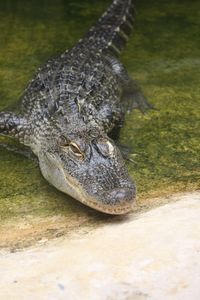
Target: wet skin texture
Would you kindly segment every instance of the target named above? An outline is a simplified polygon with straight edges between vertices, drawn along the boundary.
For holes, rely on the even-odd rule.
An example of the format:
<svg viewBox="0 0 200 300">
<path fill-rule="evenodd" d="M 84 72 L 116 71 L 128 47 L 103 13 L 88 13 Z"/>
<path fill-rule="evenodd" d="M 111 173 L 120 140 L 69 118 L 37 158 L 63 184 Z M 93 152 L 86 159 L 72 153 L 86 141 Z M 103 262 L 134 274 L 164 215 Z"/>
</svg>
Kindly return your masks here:
<svg viewBox="0 0 200 300">
<path fill-rule="evenodd" d="M 13 137 L 23 144 L 31 148 L 34 153 L 38 158 L 41 171 L 44 177 L 54 186 L 61 191 L 66 193 L 88 206 L 109 214 L 124 214 L 131 211 L 135 198 L 135 186 L 128 174 L 122 157 L 118 148 L 110 137 L 114 129 L 122 123 L 126 111 L 137 107 L 144 111 L 150 107 L 136 83 L 129 76 L 123 66 L 118 59 L 119 54 L 126 43 L 133 27 L 134 19 L 134 8 L 131 0 L 115 0 L 95 25 L 89 31 L 73 48 L 54 59 L 50 59 L 38 72 L 29 84 L 24 93 L 20 113 L 0 112 L 0 134 Z"/>
</svg>

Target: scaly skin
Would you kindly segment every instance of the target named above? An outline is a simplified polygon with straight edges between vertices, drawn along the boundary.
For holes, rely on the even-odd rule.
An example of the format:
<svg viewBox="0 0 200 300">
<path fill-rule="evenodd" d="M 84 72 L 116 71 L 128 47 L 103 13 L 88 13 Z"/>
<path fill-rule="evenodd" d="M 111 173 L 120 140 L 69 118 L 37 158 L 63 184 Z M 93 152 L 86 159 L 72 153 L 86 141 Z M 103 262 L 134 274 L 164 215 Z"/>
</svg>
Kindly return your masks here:
<svg viewBox="0 0 200 300">
<path fill-rule="evenodd" d="M 130 96 L 132 99 L 132 107 L 138 106 L 142 108 L 149 107 L 142 94 L 136 85 L 128 76 L 124 68 L 118 60 L 117 57 L 127 40 L 133 25 L 133 6 L 131 0 L 115 0 L 98 22 L 71 50 L 67 51 L 57 58 L 49 60 L 38 72 L 25 91 L 22 103 L 20 117 L 10 112 L 0 112 L 0 134 L 12 136 L 27 146 L 29 146 L 38 158 L 42 174 L 52 185 L 83 203 L 97 210 L 111 214 L 123 214 L 131 211 L 135 198 L 135 186 L 128 174 L 123 160 L 119 150 L 110 137 L 113 129 L 121 123 L 125 112 L 130 106 Z"/>
</svg>

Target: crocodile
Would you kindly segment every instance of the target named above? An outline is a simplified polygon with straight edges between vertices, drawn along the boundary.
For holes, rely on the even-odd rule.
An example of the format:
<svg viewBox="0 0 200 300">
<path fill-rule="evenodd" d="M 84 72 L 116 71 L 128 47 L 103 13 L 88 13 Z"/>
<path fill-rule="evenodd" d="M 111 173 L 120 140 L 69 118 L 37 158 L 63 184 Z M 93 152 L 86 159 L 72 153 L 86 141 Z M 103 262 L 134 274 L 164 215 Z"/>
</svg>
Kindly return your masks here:
<svg viewBox="0 0 200 300">
<path fill-rule="evenodd" d="M 57 57 L 49 59 L 37 72 L 24 91 L 19 112 L 5 111 L 0 113 L 0 135 L 10 136 L 31 149 L 33 153 L 37 156 L 41 172 L 45 179 L 54 187 L 86 205 L 102 212 L 113 215 L 125 214 L 131 211 L 135 202 L 136 194 L 136 187 L 127 170 L 124 159 L 114 139 L 114 133 L 122 126 L 125 114 L 129 110 L 139 107 L 142 111 L 149 108 L 149 104 L 137 84 L 128 74 L 125 68 L 119 60 L 119 54 L 128 40 L 133 27 L 135 12 L 132 0 L 114 0 L 106 11 L 97 22 L 73 48 L 66 51 Z"/>
</svg>

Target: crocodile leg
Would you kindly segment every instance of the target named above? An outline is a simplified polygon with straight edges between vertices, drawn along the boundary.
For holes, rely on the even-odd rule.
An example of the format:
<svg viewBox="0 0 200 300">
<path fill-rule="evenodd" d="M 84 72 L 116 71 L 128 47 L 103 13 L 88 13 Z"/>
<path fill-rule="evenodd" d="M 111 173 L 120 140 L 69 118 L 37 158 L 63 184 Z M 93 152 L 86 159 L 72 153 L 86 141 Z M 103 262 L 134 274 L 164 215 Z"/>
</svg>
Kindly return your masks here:
<svg viewBox="0 0 200 300">
<path fill-rule="evenodd" d="M 154 106 L 150 103 L 148 101 L 145 97 L 143 93 L 138 85 L 136 81 L 131 78 L 129 78 L 128 82 L 125 84 L 122 97 L 122 102 L 124 103 L 126 111 L 130 112 L 132 110 L 136 108 L 140 110 L 143 114 L 144 113 L 151 109 L 154 109 Z"/>
<path fill-rule="evenodd" d="M 4 135 L 12 137 L 18 140 L 20 143 L 24 143 L 24 139 L 26 130 L 28 129 L 27 122 L 23 117 L 18 116 L 15 114 L 11 112 L 0 112 L 0 135 Z"/>
<path fill-rule="evenodd" d="M 150 109 L 154 108 L 147 100 L 141 90 L 136 81 L 131 78 L 124 67 L 119 60 L 115 57 L 108 54 L 105 57 L 106 62 L 111 66 L 113 73 L 115 73 L 118 77 L 123 89 L 122 100 L 123 105 L 124 109 L 124 112 L 129 112 L 134 109 L 136 108 L 140 109 L 140 111 L 144 113 Z"/>
</svg>

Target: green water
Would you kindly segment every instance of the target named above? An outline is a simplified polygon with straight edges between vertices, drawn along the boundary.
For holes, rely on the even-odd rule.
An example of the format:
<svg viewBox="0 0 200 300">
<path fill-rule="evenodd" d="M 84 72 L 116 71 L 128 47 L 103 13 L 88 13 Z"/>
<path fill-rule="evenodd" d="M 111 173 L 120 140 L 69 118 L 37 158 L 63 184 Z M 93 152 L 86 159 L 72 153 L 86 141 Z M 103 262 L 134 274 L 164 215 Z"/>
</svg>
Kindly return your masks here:
<svg viewBox="0 0 200 300">
<path fill-rule="evenodd" d="M 146 95 L 157 109 L 144 116 L 135 110 L 126 117 L 126 123 L 121 133 L 121 142 L 130 147 L 132 163 L 128 163 L 130 173 L 137 183 L 139 199 L 156 195 L 161 195 L 175 191 L 196 190 L 200 181 L 199 164 L 200 144 L 198 138 L 200 127 L 199 121 L 200 87 L 200 2 L 196 0 L 191 1 L 137 0 L 135 4 L 137 8 L 137 19 L 134 32 L 128 45 L 122 55 L 122 60 L 133 77 L 138 80 Z M 4 110 L 11 105 L 16 105 L 27 83 L 32 77 L 37 68 L 49 58 L 56 55 L 73 46 L 77 41 L 97 19 L 108 5 L 110 1 L 80 0 L 5 0 L 0 2 L 0 110 Z M 30 216 L 47 216 L 64 215 L 68 217 L 82 215 L 97 217 L 98 213 L 85 207 L 49 186 L 42 177 L 36 163 L 18 153 L 10 152 L 0 146 L 0 217 L 3 221 Z M 0 138 L 0 143 L 5 142 L 4 138 Z"/>
</svg>

